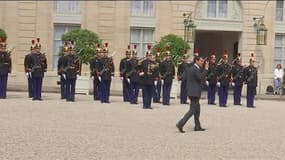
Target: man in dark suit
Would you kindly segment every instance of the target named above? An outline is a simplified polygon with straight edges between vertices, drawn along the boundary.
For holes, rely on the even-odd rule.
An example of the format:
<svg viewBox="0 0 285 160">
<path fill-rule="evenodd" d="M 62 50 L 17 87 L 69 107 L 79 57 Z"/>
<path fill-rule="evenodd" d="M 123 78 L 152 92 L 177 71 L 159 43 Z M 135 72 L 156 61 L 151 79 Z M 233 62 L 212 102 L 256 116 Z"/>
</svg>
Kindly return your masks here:
<svg viewBox="0 0 285 160">
<path fill-rule="evenodd" d="M 206 130 L 202 128 L 200 124 L 199 118 L 200 114 L 200 105 L 199 100 L 201 96 L 202 88 L 202 84 L 208 71 L 209 63 L 207 60 L 205 63 L 205 69 L 202 68 L 204 64 L 204 59 L 198 56 L 194 58 L 194 62 L 196 62 L 191 67 L 187 68 L 183 75 L 182 75 L 186 80 L 187 95 L 189 96 L 191 102 L 189 111 L 185 114 L 183 118 L 176 124 L 176 126 L 181 133 L 183 133 L 183 127 L 186 123 L 191 117 L 194 113 L 195 126 L 194 130 L 197 131 L 202 131 Z"/>
</svg>

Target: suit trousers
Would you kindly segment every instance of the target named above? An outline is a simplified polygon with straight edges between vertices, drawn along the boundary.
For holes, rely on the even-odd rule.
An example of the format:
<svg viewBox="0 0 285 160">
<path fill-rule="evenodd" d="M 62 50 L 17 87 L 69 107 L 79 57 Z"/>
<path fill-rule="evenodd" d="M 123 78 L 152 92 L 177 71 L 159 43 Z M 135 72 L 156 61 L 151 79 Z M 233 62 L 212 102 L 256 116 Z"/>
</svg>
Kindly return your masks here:
<svg viewBox="0 0 285 160">
<path fill-rule="evenodd" d="M 233 89 L 234 104 L 235 105 L 241 104 L 241 94 L 243 85 L 235 85 Z"/>
<path fill-rule="evenodd" d="M 182 80 L 180 86 L 180 103 L 182 104 L 187 102 L 187 96 L 186 81 L 184 80 Z"/>
<path fill-rule="evenodd" d="M 158 84 L 154 86 L 153 93 L 153 102 L 159 102 L 161 97 L 161 89 L 162 83 L 161 85 L 161 80 L 158 80 L 157 83 Z"/>
<path fill-rule="evenodd" d="M 184 116 L 177 124 L 180 128 L 184 128 L 183 127 L 186 123 L 191 117 L 194 113 L 194 116 L 195 128 L 201 128 L 200 121 L 199 122 L 200 112 L 200 105 L 199 101 L 200 97 L 189 97 L 191 102 L 190 103 L 190 108 L 189 110 Z"/>
<path fill-rule="evenodd" d="M 8 74 L 4 74 L 6 75 L 0 75 L 0 98 L 6 98 L 7 86 Z"/>
<path fill-rule="evenodd" d="M 172 81 L 168 82 L 164 82 L 163 85 L 163 98 L 162 103 L 165 105 L 169 105 L 170 103 L 170 94 L 172 85 Z"/>
<path fill-rule="evenodd" d="M 32 83 L 33 89 L 33 98 L 36 99 L 41 99 L 42 85 L 42 83 L 43 77 L 34 77 L 32 78 L 33 84 Z"/>
<path fill-rule="evenodd" d="M 208 95 L 207 93 L 208 97 L 208 104 L 216 103 L 215 102 L 216 88 L 216 83 L 209 83 L 208 90 Z"/>
<path fill-rule="evenodd" d="M 76 79 L 67 79 L 66 82 L 66 100 L 69 101 L 74 101 L 75 99 L 75 91 Z"/>
</svg>

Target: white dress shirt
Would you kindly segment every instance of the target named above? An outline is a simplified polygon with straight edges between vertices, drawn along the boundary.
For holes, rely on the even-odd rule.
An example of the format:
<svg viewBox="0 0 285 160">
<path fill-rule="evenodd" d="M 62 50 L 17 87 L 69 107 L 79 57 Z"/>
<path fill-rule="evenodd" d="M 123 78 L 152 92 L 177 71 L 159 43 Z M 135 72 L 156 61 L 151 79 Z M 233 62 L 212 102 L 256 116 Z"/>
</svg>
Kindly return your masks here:
<svg viewBox="0 0 285 160">
<path fill-rule="evenodd" d="M 283 73 L 283 69 L 281 69 L 275 68 L 274 73 L 274 79 L 280 78 L 282 80 L 284 72 Z"/>
</svg>

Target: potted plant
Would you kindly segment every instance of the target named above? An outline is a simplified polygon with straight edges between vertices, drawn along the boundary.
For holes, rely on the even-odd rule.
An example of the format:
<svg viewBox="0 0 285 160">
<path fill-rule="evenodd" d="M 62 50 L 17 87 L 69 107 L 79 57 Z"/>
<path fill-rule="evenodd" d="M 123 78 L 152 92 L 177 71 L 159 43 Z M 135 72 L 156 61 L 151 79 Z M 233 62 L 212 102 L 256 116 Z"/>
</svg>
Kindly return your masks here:
<svg viewBox="0 0 285 160">
<path fill-rule="evenodd" d="M 76 84 L 76 93 L 80 93 L 89 94 L 90 86 L 89 69 L 88 65 L 90 60 L 94 55 L 96 48 L 97 43 L 101 44 L 103 40 L 100 40 L 98 35 L 94 32 L 86 29 L 76 29 L 71 31 L 70 31 L 62 35 L 61 39 L 63 42 L 66 41 L 74 41 L 75 49 L 76 54 L 80 60 L 81 64 L 81 68 L 82 68 L 80 77 L 78 76 Z M 60 51 L 60 55 L 64 53 L 62 49 Z"/>
<path fill-rule="evenodd" d="M 161 37 L 161 39 L 157 42 L 155 44 L 153 48 L 152 49 L 152 53 L 155 54 L 157 50 L 157 48 L 160 48 L 161 52 L 160 57 L 162 59 L 164 59 L 166 51 L 166 47 L 169 46 L 170 48 L 171 58 L 176 67 L 176 69 L 178 65 L 181 61 L 186 50 L 190 48 L 189 44 L 180 37 L 178 35 L 172 34 L 168 34 L 168 35 Z M 177 96 L 179 92 L 179 84 L 177 80 L 178 79 L 174 79 L 171 91 L 171 97 L 177 98 Z"/>
</svg>

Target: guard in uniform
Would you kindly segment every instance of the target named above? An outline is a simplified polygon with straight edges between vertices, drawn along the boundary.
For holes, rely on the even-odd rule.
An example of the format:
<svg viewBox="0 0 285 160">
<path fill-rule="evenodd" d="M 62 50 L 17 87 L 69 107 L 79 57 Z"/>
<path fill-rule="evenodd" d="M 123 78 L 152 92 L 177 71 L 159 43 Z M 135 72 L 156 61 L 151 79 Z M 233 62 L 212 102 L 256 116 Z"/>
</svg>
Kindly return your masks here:
<svg viewBox="0 0 285 160">
<path fill-rule="evenodd" d="M 110 103 L 109 99 L 110 93 L 110 87 L 112 78 L 114 75 L 114 65 L 112 57 L 108 57 L 108 43 L 105 43 L 105 47 L 103 50 L 104 55 L 99 61 L 99 75 L 101 96 L 101 103 Z"/>
<path fill-rule="evenodd" d="M 25 56 L 24 61 L 25 72 L 28 82 L 28 94 L 29 98 L 32 98 L 33 96 L 33 91 L 32 80 L 32 76 L 30 70 L 28 69 L 33 67 L 30 66 L 31 62 L 30 64 L 31 59 L 31 55 L 35 53 L 35 40 L 32 40 L 31 42 L 32 44 L 30 48 L 30 50 L 31 52 Z"/>
<path fill-rule="evenodd" d="M 219 88 L 218 87 L 219 103 L 220 107 L 227 107 L 228 90 L 230 81 L 231 81 L 231 74 L 232 70 L 231 66 L 228 62 L 228 52 L 229 51 L 225 50 L 221 60 L 222 61 L 221 64 L 218 64 L 217 69 L 217 78 L 218 80 L 217 85 Z"/>
<path fill-rule="evenodd" d="M 90 63 L 90 74 L 91 78 L 93 81 L 93 97 L 94 101 L 100 100 L 101 99 L 100 96 L 100 80 L 98 78 L 98 74 L 97 74 L 99 71 L 99 62 L 101 57 L 102 59 L 102 49 L 100 48 L 100 44 L 97 44 L 96 52 L 94 57 L 91 59 L 89 65 Z"/>
<path fill-rule="evenodd" d="M 153 98 L 153 103 L 161 103 L 160 99 L 161 97 L 161 87 L 162 85 L 160 72 L 159 67 L 161 62 L 160 53 L 160 48 L 157 48 L 157 51 L 155 55 L 155 62 L 157 66 L 158 64 L 158 66 L 154 71 L 154 75 L 155 79 L 154 83 Z"/>
<path fill-rule="evenodd" d="M 148 45 L 148 50 L 146 53 L 146 59 L 141 62 L 141 71 L 139 75 L 141 76 L 142 89 L 143 99 L 143 109 L 152 109 L 151 104 L 152 99 L 153 95 L 154 81 L 154 76 L 153 72 L 156 67 L 155 64 L 156 63 L 152 60 L 151 47 L 152 46 Z"/>
<path fill-rule="evenodd" d="M 130 86 L 129 93 L 130 99 L 129 99 L 131 104 L 138 104 L 139 85 L 139 73 L 140 69 L 138 65 L 138 60 L 137 55 L 136 46 L 135 44 L 134 49 L 132 52 L 132 58 L 126 62 L 126 70 L 127 68 L 126 75 L 127 81 L 129 82 Z"/>
<path fill-rule="evenodd" d="M 249 60 L 249 66 L 244 69 L 245 82 L 247 86 L 247 107 L 251 108 L 255 108 L 254 103 L 254 98 L 256 94 L 256 90 L 258 78 L 257 74 L 257 68 L 255 66 L 255 62 L 254 55 L 252 52 L 251 57 Z"/>
<path fill-rule="evenodd" d="M 11 60 L 11 55 L 10 51 L 6 51 L 7 44 L 6 43 L 6 38 L 2 38 L 1 40 L 0 38 L 0 99 L 6 99 L 7 97 L 6 93 L 7 91 L 7 85 L 8 77 L 8 73 L 11 73 L 11 69 L 12 65 Z"/>
<path fill-rule="evenodd" d="M 212 52 L 210 57 L 209 66 L 208 72 L 206 78 L 206 84 L 208 87 L 208 95 L 207 93 L 208 100 L 208 104 L 211 105 L 216 105 L 215 100 L 216 92 L 217 76 L 217 71 L 216 73 L 217 69 L 216 58 L 215 52 Z"/>
<path fill-rule="evenodd" d="M 182 60 L 182 64 L 181 62 L 178 66 L 177 77 L 178 81 L 180 81 L 180 104 L 190 104 L 187 101 L 187 94 L 186 83 L 186 79 L 183 75 L 185 72 L 187 68 L 188 67 L 189 67 L 187 52 L 185 50 L 185 55 L 184 53 Z"/>
<path fill-rule="evenodd" d="M 162 77 L 163 83 L 163 89 L 162 93 L 163 98 L 162 103 L 164 105 L 170 105 L 170 95 L 172 84 L 174 78 L 175 72 L 175 66 L 171 59 L 170 47 L 168 46 L 167 46 L 165 55 L 166 57 L 166 59 L 161 63 L 159 69 L 160 67 L 160 73 Z"/>
<path fill-rule="evenodd" d="M 31 66 L 31 68 L 28 68 L 28 71 L 30 71 L 32 76 L 33 95 L 33 100 L 42 100 L 41 96 L 42 88 L 42 83 L 44 76 L 44 72 L 46 72 L 47 68 L 47 60 L 45 54 L 46 53 L 41 53 L 41 49 L 40 38 L 37 38 L 37 41 L 35 45 L 35 54 L 34 52 L 31 56 L 31 60 L 29 66 Z"/>
<path fill-rule="evenodd" d="M 65 56 L 63 60 L 63 71 L 64 75 L 62 76 L 66 77 L 66 101 L 69 102 L 74 102 L 75 100 L 75 90 L 77 75 L 80 75 L 80 61 L 78 57 L 75 54 L 73 50 L 74 50 L 74 46 L 73 41 L 71 41 L 68 46 L 68 55 Z"/>
<path fill-rule="evenodd" d="M 126 57 L 122 59 L 121 59 L 119 67 L 120 72 L 120 76 L 122 81 L 123 101 L 125 102 L 129 102 L 130 100 L 130 92 L 129 94 L 130 88 L 130 82 L 128 82 L 128 77 L 126 75 L 127 67 L 127 63 L 130 59 L 131 58 L 131 54 L 130 45 L 128 45 L 128 50 L 126 50 L 125 55 L 126 53 Z"/>
<path fill-rule="evenodd" d="M 63 63 L 64 57 L 68 55 L 69 53 L 68 54 L 69 50 L 68 43 L 67 40 L 64 44 L 63 50 L 64 54 L 65 55 L 61 55 L 61 57 L 59 57 L 58 61 L 58 65 L 57 67 L 59 79 L 60 80 L 59 83 L 61 91 L 61 99 L 66 99 L 66 78 L 64 75 L 63 67 L 64 69 Z"/>
<path fill-rule="evenodd" d="M 241 63 L 240 52 L 237 57 L 238 58 L 235 58 L 233 62 L 234 66 L 232 68 L 232 73 L 233 81 L 232 79 L 233 93 L 234 101 L 234 105 L 241 105 L 241 94 L 244 81 L 244 73 L 243 75 L 244 68 Z"/>
</svg>

